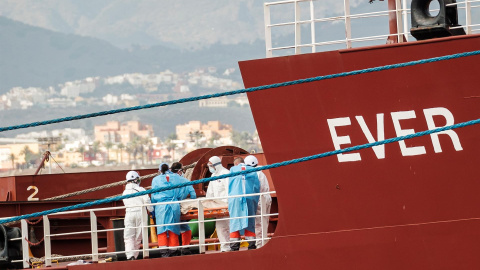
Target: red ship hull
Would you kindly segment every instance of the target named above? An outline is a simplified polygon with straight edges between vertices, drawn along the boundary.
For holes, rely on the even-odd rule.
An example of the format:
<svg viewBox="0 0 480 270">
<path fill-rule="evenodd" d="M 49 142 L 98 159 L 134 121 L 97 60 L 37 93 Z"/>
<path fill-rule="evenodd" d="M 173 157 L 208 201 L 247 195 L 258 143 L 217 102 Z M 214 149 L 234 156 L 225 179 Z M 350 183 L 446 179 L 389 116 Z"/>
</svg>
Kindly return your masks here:
<svg viewBox="0 0 480 270">
<path fill-rule="evenodd" d="M 275 237 L 265 249 L 274 254 L 270 267 L 294 266 L 330 269 L 475 269 L 479 267 L 480 215 L 478 190 L 480 186 L 475 168 L 480 164 L 478 136 L 480 129 L 479 125 L 455 130 L 461 149 L 448 134 L 438 135 L 441 151 L 434 149 L 432 136 L 426 136 L 406 141 L 406 147 L 417 147 L 417 154 L 409 156 L 400 150 L 399 143 L 386 144 L 382 159 L 371 149 L 362 150 L 347 157 L 358 161 L 342 162 L 335 156 L 271 170 L 277 193 L 280 215 Z M 480 115 L 480 78 L 476 74 L 480 57 L 475 56 L 465 58 L 273 89 L 248 94 L 253 113 L 267 161 L 273 163 L 334 150 L 334 137 L 329 128 L 328 119 L 348 118 L 351 123 L 334 127 L 338 137 L 343 136 L 342 148 L 369 143 L 356 117 L 362 116 L 373 137 L 377 138 L 377 114 L 384 114 L 383 124 L 385 139 L 398 136 L 393 123 L 394 116 L 404 129 L 412 129 L 417 132 L 429 129 L 426 123 L 432 108 L 446 108 L 454 118 L 454 123 L 477 119 Z M 265 59 L 239 63 L 246 88 L 250 87 L 380 66 L 476 50 L 480 49 L 480 35 L 394 45 Z M 435 115 L 433 119 L 437 127 L 445 126 L 445 117 Z M 410 115 L 399 122 L 398 115 Z M 351 143 L 344 141 L 348 135 Z"/>
<path fill-rule="evenodd" d="M 436 145 L 431 135 L 407 141 L 403 151 L 398 143 L 389 144 L 376 152 L 371 149 L 362 150 L 353 155 L 343 157 L 352 161 L 344 162 L 335 156 L 270 170 L 277 193 L 279 212 L 278 225 L 273 238 L 266 246 L 259 250 L 156 259 L 108 264 L 73 266 L 68 269 L 129 269 L 133 267 L 145 269 L 163 268 L 180 269 L 186 266 L 198 269 L 475 269 L 480 266 L 479 248 L 480 238 L 480 184 L 476 170 L 480 160 L 479 125 L 455 130 L 454 135 L 440 134 Z M 480 76 L 476 75 L 479 56 L 465 58 L 268 90 L 248 94 L 252 110 L 267 160 L 272 163 L 334 150 L 334 141 L 341 142 L 341 148 L 367 143 L 367 138 L 357 117 L 361 116 L 373 137 L 377 139 L 377 129 L 383 129 L 385 138 L 397 137 L 399 128 L 394 123 L 401 123 L 401 130 L 412 130 L 416 132 L 428 129 L 428 118 L 438 127 L 446 124 L 450 112 L 456 124 L 480 117 Z M 246 87 L 250 87 L 403 62 L 480 49 L 480 36 L 468 36 L 413 43 L 302 55 L 241 62 L 240 66 Z M 333 125 L 336 139 L 328 125 L 342 118 L 343 125 Z M 435 108 L 442 108 L 443 115 L 431 115 Z M 383 114 L 383 121 L 376 122 L 379 114 Z M 344 141 L 347 135 L 351 143 Z"/>
<path fill-rule="evenodd" d="M 258 250 L 197 255 L 88 265 L 68 266 L 68 269 L 155 269 L 159 268 L 180 269 L 187 267 L 198 269 L 475 269 L 480 266 L 479 248 L 480 238 L 480 203 L 478 174 L 475 169 L 480 160 L 479 125 L 456 130 L 452 133 L 429 136 L 408 140 L 403 148 L 397 143 L 388 144 L 384 148 L 366 149 L 340 158 L 335 156 L 270 170 L 277 194 L 279 213 L 278 224 L 273 238 L 266 246 Z M 336 144 L 342 148 L 367 143 L 368 132 L 376 140 L 383 129 L 385 138 L 397 137 L 399 132 L 421 131 L 429 128 L 428 123 L 438 126 L 449 124 L 449 116 L 457 123 L 475 119 L 480 116 L 480 77 L 476 73 L 480 56 L 459 59 L 266 90 L 247 94 L 268 164 L 334 150 Z M 256 86 L 367 68 L 475 50 L 480 49 L 480 35 L 475 35 L 396 45 L 389 45 L 241 62 L 240 66 L 246 88 Z"/>
</svg>

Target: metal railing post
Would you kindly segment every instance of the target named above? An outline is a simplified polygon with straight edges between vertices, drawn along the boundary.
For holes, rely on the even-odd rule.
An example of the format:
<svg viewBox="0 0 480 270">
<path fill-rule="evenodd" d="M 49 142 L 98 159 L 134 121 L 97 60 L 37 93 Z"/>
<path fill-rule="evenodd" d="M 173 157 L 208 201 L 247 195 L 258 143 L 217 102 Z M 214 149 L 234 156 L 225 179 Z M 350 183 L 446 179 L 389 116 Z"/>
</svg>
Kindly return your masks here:
<svg viewBox="0 0 480 270">
<path fill-rule="evenodd" d="M 145 206 L 144 205 L 141 209 L 142 213 L 142 233 L 143 253 L 143 258 L 145 259 L 149 257 L 149 252 L 148 247 L 149 249 L 148 232 L 148 214 Z"/>
<path fill-rule="evenodd" d="M 21 220 L 21 224 L 22 250 L 23 268 L 28 268 L 30 267 L 29 262 L 29 245 L 27 239 L 28 241 L 28 225 L 25 219 L 23 219 Z"/>
<path fill-rule="evenodd" d="M 352 48 L 351 35 L 351 28 L 350 9 L 350 4 L 349 0 L 344 0 L 344 10 L 345 22 L 346 40 L 346 45 L 347 49 L 348 49 Z"/>
<path fill-rule="evenodd" d="M 471 5 L 470 0 L 465 0 L 466 24 L 466 34 L 468 35 L 472 33 L 471 26 Z"/>
<path fill-rule="evenodd" d="M 402 5 L 401 0 L 396 0 L 395 4 L 396 10 L 397 28 L 397 39 L 398 43 L 403 43 L 404 39 L 403 38 L 405 31 L 403 28 L 404 24 L 403 26 L 402 7 Z"/>
<path fill-rule="evenodd" d="M 44 233 L 44 238 L 45 258 L 45 266 L 49 267 L 50 265 L 51 267 L 51 246 L 50 227 L 50 223 L 47 215 L 44 215 L 43 217 Z"/>
<path fill-rule="evenodd" d="M 272 43 L 271 28 L 270 24 L 271 24 L 270 10 L 270 6 L 265 3 L 264 4 L 264 15 L 265 31 L 265 35 L 266 53 L 266 57 L 269 58 L 273 56 L 272 47 Z"/>
<path fill-rule="evenodd" d="M 301 47 L 298 45 L 301 45 L 301 25 L 299 22 L 301 19 L 301 10 L 299 0 L 295 0 L 295 4 L 294 2 L 295 8 L 295 54 L 301 54 Z"/>
<path fill-rule="evenodd" d="M 90 211 L 91 231 L 91 235 L 92 255 L 92 261 L 94 262 L 98 262 L 98 241 L 97 222 L 97 218 L 94 212 L 92 211 Z"/>
<path fill-rule="evenodd" d="M 407 42 L 408 42 L 409 38 L 408 19 L 409 20 L 408 16 L 407 7 L 407 0 L 403 0 L 402 2 L 403 26 L 404 37 Z"/>
<path fill-rule="evenodd" d="M 262 248 L 265 244 L 265 239 L 267 236 L 267 232 L 268 226 L 265 226 L 269 223 L 264 222 L 264 217 L 266 214 L 266 204 L 265 197 L 262 195 L 260 195 L 260 204 L 261 210 L 260 208 L 261 220 L 261 226 L 262 230 L 261 232 Z"/>
<path fill-rule="evenodd" d="M 314 7 L 313 0 L 311 0 L 310 3 L 310 10 L 311 28 L 311 37 L 312 49 L 312 53 L 315 53 L 316 51 L 316 46 L 312 44 L 314 44 L 316 43 L 315 32 L 315 24 L 314 20 L 315 18 L 314 11 Z"/>
<path fill-rule="evenodd" d="M 204 213 L 204 209 L 203 205 L 199 199 L 198 202 L 198 217 L 199 245 L 199 252 L 200 254 L 205 253 L 205 230 Z"/>
</svg>

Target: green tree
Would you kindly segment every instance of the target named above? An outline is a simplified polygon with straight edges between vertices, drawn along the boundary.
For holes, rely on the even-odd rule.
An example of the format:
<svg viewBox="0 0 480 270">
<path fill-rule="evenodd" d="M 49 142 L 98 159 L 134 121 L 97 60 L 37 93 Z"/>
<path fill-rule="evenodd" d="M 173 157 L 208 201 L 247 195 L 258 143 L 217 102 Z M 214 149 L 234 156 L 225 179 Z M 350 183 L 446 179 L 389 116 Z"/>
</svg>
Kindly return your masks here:
<svg viewBox="0 0 480 270">
<path fill-rule="evenodd" d="M 122 143 L 118 144 L 117 146 L 120 151 L 120 163 L 123 163 L 123 149 L 125 149 L 125 145 Z"/>
<path fill-rule="evenodd" d="M 82 157 L 82 161 L 84 161 L 84 159 L 85 155 L 84 155 L 86 151 L 85 147 L 83 145 L 79 147 L 77 151 L 80 153 L 81 153 Z"/>
<path fill-rule="evenodd" d="M 178 138 L 177 134 L 176 133 L 172 133 L 169 135 L 168 136 L 166 141 L 168 141 L 177 140 Z"/>
<path fill-rule="evenodd" d="M 93 160 L 96 160 L 96 156 L 100 151 L 100 147 L 101 143 L 98 141 L 94 141 L 92 146 L 91 148 L 91 152 L 93 156 L 93 157 L 90 162 Z"/>
<path fill-rule="evenodd" d="M 109 141 L 108 141 L 104 143 L 104 145 L 107 151 L 107 156 L 106 161 L 108 164 L 109 160 L 109 154 L 110 150 L 113 146 L 113 143 Z"/>
<path fill-rule="evenodd" d="M 178 139 L 177 134 L 173 133 L 168 136 L 166 141 L 165 142 L 167 149 L 171 155 L 172 159 L 173 160 L 174 160 L 174 156 L 177 146 L 173 141 Z"/>
<path fill-rule="evenodd" d="M 15 170 L 15 156 L 12 152 L 9 157 L 12 165 L 12 170 Z"/>
<path fill-rule="evenodd" d="M 249 133 L 244 131 L 242 132 L 232 131 L 232 141 L 235 146 L 239 147 L 248 151 L 250 151 L 253 146 L 253 136 Z"/>
<path fill-rule="evenodd" d="M 129 165 L 131 161 L 131 157 L 134 151 L 135 151 L 134 147 L 130 141 L 129 143 L 127 143 L 126 147 L 126 151 L 128 154 L 128 163 Z"/>
<path fill-rule="evenodd" d="M 139 151 L 140 145 L 138 137 L 134 137 L 127 145 L 127 150 L 128 150 L 130 154 L 132 154 L 135 164 L 137 164 L 137 156 Z"/>
<path fill-rule="evenodd" d="M 190 132 L 189 133 L 190 141 L 193 142 L 195 142 L 195 147 L 198 148 L 202 145 L 201 144 L 200 142 L 201 138 L 205 137 L 204 133 L 203 132 L 196 130 L 198 131 Z"/>
<path fill-rule="evenodd" d="M 151 164 L 152 162 L 151 154 L 150 154 L 153 149 L 153 144 L 150 138 L 146 137 L 145 137 L 141 139 L 141 142 L 143 146 L 142 156 L 146 153 L 147 163 Z M 142 159 L 142 165 L 143 163 L 143 157 Z"/>
<path fill-rule="evenodd" d="M 31 161 L 33 156 L 33 153 L 28 146 L 25 146 L 23 150 L 19 153 L 23 155 L 24 155 L 24 159 L 26 164 L 27 164 L 28 167 L 28 165 Z"/>
<path fill-rule="evenodd" d="M 214 148 L 215 146 L 215 141 L 220 139 L 222 137 L 218 134 L 219 133 L 213 132 L 211 138 L 210 136 L 209 142 L 207 146 L 207 147 Z"/>
</svg>

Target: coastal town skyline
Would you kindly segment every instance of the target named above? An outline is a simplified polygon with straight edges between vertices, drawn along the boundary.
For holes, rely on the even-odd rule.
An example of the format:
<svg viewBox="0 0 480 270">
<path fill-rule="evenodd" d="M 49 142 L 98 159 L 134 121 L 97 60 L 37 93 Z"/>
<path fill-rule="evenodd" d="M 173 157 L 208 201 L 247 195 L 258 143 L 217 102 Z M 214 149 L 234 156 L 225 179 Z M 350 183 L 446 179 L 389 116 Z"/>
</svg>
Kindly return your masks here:
<svg viewBox="0 0 480 270">
<path fill-rule="evenodd" d="M 38 132 L 30 132 L 18 135 L 14 138 L 0 138 L 0 174 L 18 174 L 25 170 L 30 171 L 38 168 L 44 155 L 49 151 L 53 160 L 49 165 L 57 172 L 78 168 L 111 167 L 151 166 L 163 162 L 174 162 L 189 152 L 199 148 L 207 147 L 212 148 L 227 145 L 236 145 L 248 151 L 257 152 L 261 150 L 261 144 L 257 133 L 240 132 L 233 130 L 231 125 L 225 124 L 218 121 L 210 121 L 206 123 L 199 121 L 192 121 L 176 126 L 176 131 L 164 140 L 155 136 L 152 126 L 138 121 L 119 122 L 115 121 L 109 121 L 104 124 L 95 126 L 92 135 L 92 131 L 86 131 L 80 128 L 73 129 L 71 128 Z"/>
</svg>

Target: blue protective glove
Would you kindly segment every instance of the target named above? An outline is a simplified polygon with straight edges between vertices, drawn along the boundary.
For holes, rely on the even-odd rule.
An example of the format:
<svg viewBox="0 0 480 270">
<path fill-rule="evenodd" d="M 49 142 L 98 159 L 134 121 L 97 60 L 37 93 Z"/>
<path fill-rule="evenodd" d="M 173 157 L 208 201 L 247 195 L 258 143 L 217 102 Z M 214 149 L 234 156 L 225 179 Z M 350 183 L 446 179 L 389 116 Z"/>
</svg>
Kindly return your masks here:
<svg viewBox="0 0 480 270">
<path fill-rule="evenodd" d="M 153 220 L 155 220 L 156 215 L 155 217 L 155 211 L 151 211 L 153 212 L 150 212 L 150 214 Z"/>
</svg>

